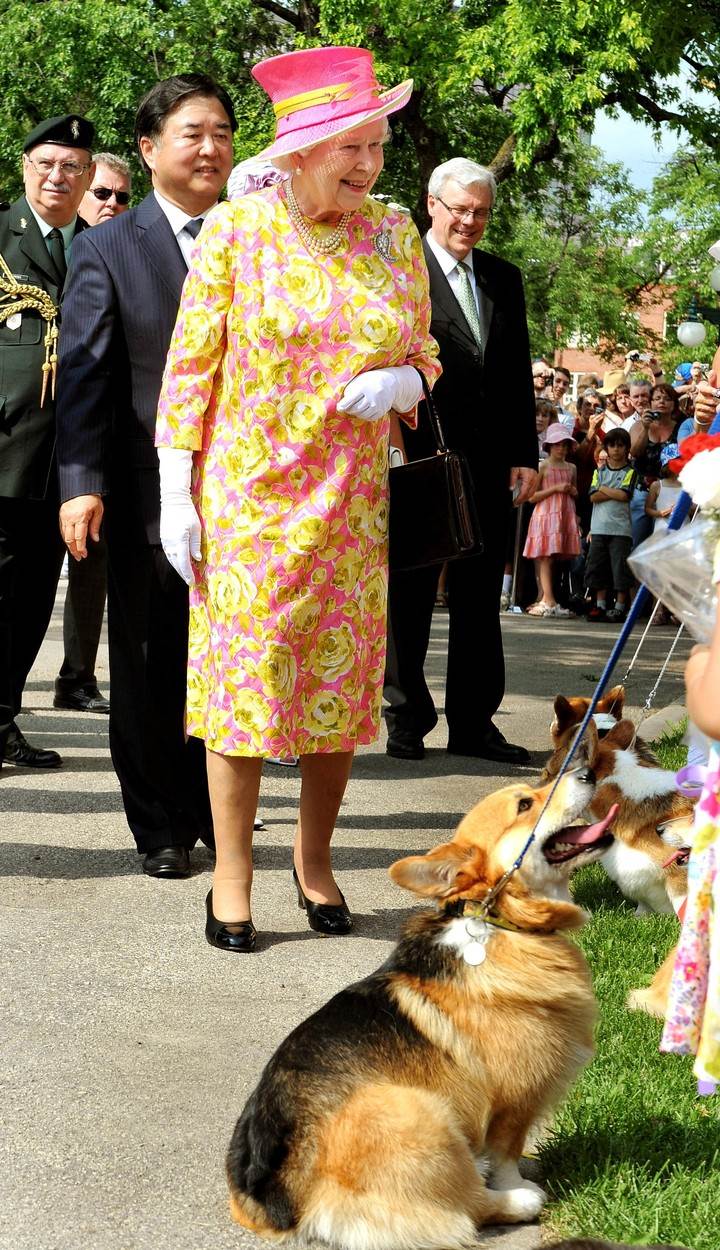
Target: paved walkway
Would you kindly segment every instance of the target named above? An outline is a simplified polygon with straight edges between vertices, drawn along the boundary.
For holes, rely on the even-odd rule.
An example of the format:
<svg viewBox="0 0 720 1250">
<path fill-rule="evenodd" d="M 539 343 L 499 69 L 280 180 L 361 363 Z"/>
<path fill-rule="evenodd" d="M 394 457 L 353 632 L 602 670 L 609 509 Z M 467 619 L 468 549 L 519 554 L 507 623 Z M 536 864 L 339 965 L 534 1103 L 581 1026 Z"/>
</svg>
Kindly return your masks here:
<svg viewBox="0 0 720 1250">
<path fill-rule="evenodd" d="M 59 607 L 28 688 L 21 726 L 34 744 L 60 749 L 66 763 L 56 774 L 6 768 L 0 777 L 2 976 L 3 1021 L 0 1042 L 4 1139 L 0 1152 L 0 1247 L 4 1250 L 236 1250 L 261 1244 L 231 1224 L 227 1212 L 222 1159 L 236 1118 L 266 1059 L 287 1032 L 331 993 L 373 969 L 388 953 L 409 901 L 388 879 L 386 869 L 395 858 L 442 841 L 476 800 L 507 780 L 493 765 L 445 755 L 444 725 L 431 736 L 426 760 L 415 765 L 388 759 L 382 743 L 359 756 L 339 822 L 335 854 L 338 877 L 356 915 L 357 932 L 347 939 L 321 940 L 308 929 L 294 899 L 289 870 L 298 781 L 296 771 L 266 766 L 260 805 L 268 827 L 257 839 L 254 917 L 260 936 L 256 956 L 231 957 L 208 946 L 203 939 L 204 899 L 210 883 L 211 859 L 203 847 L 194 853 L 194 874 L 188 881 L 160 882 L 143 877 L 127 830 L 107 748 L 107 718 L 52 710 L 52 681 L 61 660 L 61 616 Z M 618 628 L 507 616 L 503 617 L 508 661 L 508 694 L 498 723 L 507 737 L 533 750 L 533 767 L 515 772 L 532 780 L 547 751 L 552 696 L 557 692 L 590 693 Z M 631 703 L 642 703 L 674 635 L 654 629 L 631 684 Z M 536 1250 L 543 1238 L 538 1226 L 486 1232 L 480 1245 L 497 1250 Z M 440 703 L 447 616 L 435 618 L 429 665 Z M 682 697 L 682 665 L 689 647 L 682 641 L 659 695 L 660 705 Z M 101 689 L 108 689 L 105 649 L 99 669 Z"/>
</svg>

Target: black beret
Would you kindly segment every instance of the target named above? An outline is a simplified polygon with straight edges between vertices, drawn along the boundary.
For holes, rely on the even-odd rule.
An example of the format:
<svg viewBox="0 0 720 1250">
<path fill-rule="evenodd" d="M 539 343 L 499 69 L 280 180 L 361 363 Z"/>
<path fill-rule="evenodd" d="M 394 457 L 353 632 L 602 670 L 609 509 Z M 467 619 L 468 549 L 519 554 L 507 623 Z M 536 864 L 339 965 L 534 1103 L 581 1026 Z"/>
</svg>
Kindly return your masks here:
<svg viewBox="0 0 720 1250">
<path fill-rule="evenodd" d="M 42 143 L 53 143 L 69 147 L 81 148 L 92 152 L 95 135 L 94 126 L 90 121 L 79 115 L 72 114 L 45 119 L 28 136 L 22 149 L 26 153 Z"/>
</svg>

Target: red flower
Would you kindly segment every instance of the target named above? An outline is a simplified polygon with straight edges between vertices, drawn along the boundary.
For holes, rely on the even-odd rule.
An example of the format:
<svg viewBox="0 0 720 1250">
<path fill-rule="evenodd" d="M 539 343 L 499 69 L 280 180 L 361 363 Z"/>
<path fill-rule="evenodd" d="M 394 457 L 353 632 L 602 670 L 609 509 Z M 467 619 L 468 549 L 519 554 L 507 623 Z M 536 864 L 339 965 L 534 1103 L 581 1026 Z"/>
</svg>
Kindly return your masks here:
<svg viewBox="0 0 720 1250">
<path fill-rule="evenodd" d="M 683 440 L 678 457 L 669 462 L 668 466 L 674 474 L 678 475 L 693 457 L 701 452 L 714 449 L 720 447 L 720 434 L 694 434 Z"/>
</svg>

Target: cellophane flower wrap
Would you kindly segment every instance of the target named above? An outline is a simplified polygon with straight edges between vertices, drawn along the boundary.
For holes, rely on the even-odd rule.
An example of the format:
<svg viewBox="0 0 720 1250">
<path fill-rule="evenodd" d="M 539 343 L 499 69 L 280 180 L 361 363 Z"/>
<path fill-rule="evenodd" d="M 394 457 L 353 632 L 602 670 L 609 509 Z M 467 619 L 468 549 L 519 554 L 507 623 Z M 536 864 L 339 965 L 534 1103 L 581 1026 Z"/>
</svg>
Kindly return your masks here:
<svg viewBox="0 0 720 1250">
<path fill-rule="evenodd" d="M 655 534 L 636 548 L 629 559 L 630 566 L 637 577 L 675 614 L 698 641 L 709 643 L 712 637 L 717 609 L 717 583 L 720 579 L 720 435 L 701 434 L 684 440 L 678 458 L 670 462 L 671 469 L 677 473 L 682 487 L 691 497 L 699 513 L 680 529 Z"/>
</svg>

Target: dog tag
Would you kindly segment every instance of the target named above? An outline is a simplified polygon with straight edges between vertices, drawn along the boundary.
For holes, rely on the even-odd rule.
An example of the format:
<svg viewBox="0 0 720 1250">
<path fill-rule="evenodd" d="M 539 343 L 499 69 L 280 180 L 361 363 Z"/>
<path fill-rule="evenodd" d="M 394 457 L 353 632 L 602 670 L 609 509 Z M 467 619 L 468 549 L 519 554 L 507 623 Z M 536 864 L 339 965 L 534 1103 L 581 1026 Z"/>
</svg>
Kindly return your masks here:
<svg viewBox="0 0 720 1250">
<path fill-rule="evenodd" d="M 6 321 L 6 325 L 9 330 L 14 331 L 20 328 L 22 320 L 22 316 L 21 313 L 15 313 L 8 317 Z"/>
<path fill-rule="evenodd" d="M 487 926 L 484 920 L 476 918 L 471 918 L 466 921 L 465 926 L 466 931 L 472 938 L 487 940 Z"/>
<path fill-rule="evenodd" d="M 483 963 L 486 958 L 486 949 L 484 941 L 471 941 L 463 950 L 463 957 L 465 962 L 472 966 L 477 966 Z"/>
</svg>

